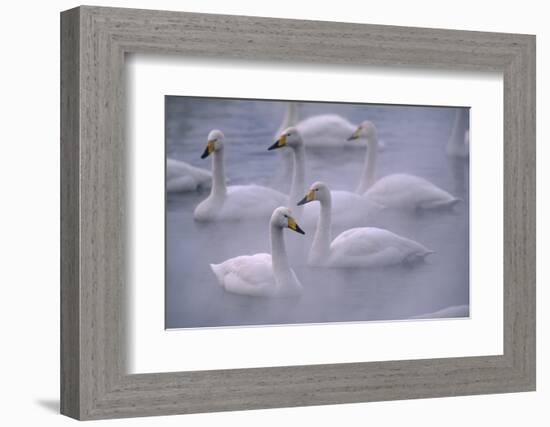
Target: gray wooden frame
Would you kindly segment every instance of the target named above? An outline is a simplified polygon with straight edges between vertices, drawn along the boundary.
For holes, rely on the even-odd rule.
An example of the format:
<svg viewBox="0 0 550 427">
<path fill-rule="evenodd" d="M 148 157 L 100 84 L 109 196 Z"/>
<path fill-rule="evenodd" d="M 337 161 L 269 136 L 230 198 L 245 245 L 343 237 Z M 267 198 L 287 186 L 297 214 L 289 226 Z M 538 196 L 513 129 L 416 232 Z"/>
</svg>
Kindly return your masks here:
<svg viewBox="0 0 550 427">
<path fill-rule="evenodd" d="M 298 406 L 474 394 L 535 390 L 535 36 L 476 32 L 171 12 L 90 7 L 84 6 L 61 13 L 61 413 L 79 419 L 91 419 Z M 124 106 L 125 102 L 124 55 L 131 52 L 165 53 L 192 56 L 271 60 L 356 66 L 367 64 L 461 70 L 490 70 L 504 73 L 504 355 L 494 356 L 302 366 L 129 375 L 125 372 L 125 301 L 126 267 Z"/>
</svg>

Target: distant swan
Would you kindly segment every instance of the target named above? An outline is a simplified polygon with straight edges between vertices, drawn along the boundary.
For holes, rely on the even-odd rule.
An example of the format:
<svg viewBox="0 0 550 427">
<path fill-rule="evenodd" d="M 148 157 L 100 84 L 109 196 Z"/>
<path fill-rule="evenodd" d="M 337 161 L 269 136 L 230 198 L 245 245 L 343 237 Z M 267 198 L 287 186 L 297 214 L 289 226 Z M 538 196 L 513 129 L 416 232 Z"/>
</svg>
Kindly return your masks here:
<svg viewBox="0 0 550 427">
<path fill-rule="evenodd" d="M 363 172 L 356 192 L 363 195 L 373 202 L 385 207 L 391 208 L 414 209 L 434 209 L 451 207 L 461 200 L 423 178 L 407 174 L 394 174 L 383 177 L 377 180 L 376 175 L 377 139 L 377 133 L 374 124 L 369 121 L 364 121 L 347 140 L 356 140 L 362 135 L 366 136 L 368 145 Z"/>
<path fill-rule="evenodd" d="M 211 172 L 201 168 L 195 167 L 185 162 L 173 159 L 167 158 L 166 165 L 166 190 L 169 192 L 185 192 L 194 191 L 200 188 L 211 188 L 212 176 Z"/>
<path fill-rule="evenodd" d="M 428 254 L 433 253 L 422 245 L 412 240 L 400 236 L 384 229 L 370 227 L 352 228 L 340 234 L 331 242 L 331 218 L 332 214 L 331 199 L 331 193 L 324 183 L 316 182 L 311 187 L 304 198 L 298 203 L 302 205 L 316 200 L 320 202 L 321 208 L 314 239 L 309 253 L 308 264 L 332 267 L 381 267 L 399 264 L 413 264 L 424 259 Z"/>
<path fill-rule="evenodd" d="M 298 128 L 294 127 L 290 127 L 282 131 L 275 143 L 270 146 L 267 150 L 281 149 L 290 152 L 292 156 L 291 181 L 289 197 L 289 206 L 294 206 L 300 199 L 303 195 L 305 190 L 305 171 L 306 155 L 303 140 Z M 367 216 L 375 212 L 377 207 L 368 200 L 360 195 L 347 191 L 332 191 L 333 209 L 335 213 L 335 217 L 339 225 L 347 225 L 361 223 L 365 223 Z M 297 216 L 305 224 L 314 224 L 318 215 L 318 208 L 312 205 L 304 206 L 303 214 L 301 207 L 294 208 Z"/>
<path fill-rule="evenodd" d="M 282 122 L 277 132 L 276 136 L 280 135 L 282 131 L 290 127 L 296 127 L 301 134 L 305 148 L 322 147 L 342 148 L 342 145 L 352 148 L 357 148 L 361 146 L 355 142 L 350 142 L 346 139 L 356 130 L 357 125 L 352 123 L 347 119 L 337 114 L 319 114 L 300 119 L 300 113 L 301 107 L 299 103 L 295 102 L 289 102 Z M 379 149 L 381 145 L 379 140 Z"/>
<path fill-rule="evenodd" d="M 447 144 L 447 154 L 452 157 L 459 158 L 469 158 L 469 135 L 468 122 L 469 110 L 466 108 L 458 108 L 455 114 L 455 118 L 451 135 Z"/>
<path fill-rule="evenodd" d="M 214 130 L 209 133 L 207 146 L 201 158 L 205 158 L 213 154 L 212 166 L 213 182 L 210 195 L 197 206 L 194 212 L 194 218 L 198 221 L 229 220 L 238 220 L 259 217 L 269 217 L 275 208 L 285 204 L 287 200 L 287 196 L 270 188 L 257 185 L 242 185 L 226 186 L 223 155 L 224 151 L 224 134 L 218 130 Z"/>
<path fill-rule="evenodd" d="M 296 127 L 300 133 L 303 141 L 306 148 L 340 148 L 343 146 L 353 148 L 358 148 L 364 145 L 356 142 L 351 142 L 347 140 L 348 136 L 358 127 L 342 116 L 335 114 L 327 114 L 313 115 L 300 121 L 300 113 L 301 107 L 299 103 L 295 102 L 289 102 L 282 122 L 277 131 L 275 136 L 278 137 L 283 131 L 289 127 Z M 284 150 L 280 153 L 282 161 L 283 180 L 287 177 L 291 176 L 293 163 L 291 154 Z M 378 149 L 383 150 L 385 146 L 382 141 L 378 141 Z"/>
<path fill-rule="evenodd" d="M 270 222 L 270 236 L 271 254 L 263 253 L 252 255 L 235 257 L 218 264 L 210 264 L 212 270 L 221 286 L 228 292 L 242 295 L 257 296 L 286 296 L 299 295 L 302 290 L 302 286 L 295 273 L 291 268 L 288 261 L 283 234 L 283 228 L 289 228 L 301 234 L 305 234 L 293 218 L 288 208 L 280 207 L 274 210 Z"/>
</svg>

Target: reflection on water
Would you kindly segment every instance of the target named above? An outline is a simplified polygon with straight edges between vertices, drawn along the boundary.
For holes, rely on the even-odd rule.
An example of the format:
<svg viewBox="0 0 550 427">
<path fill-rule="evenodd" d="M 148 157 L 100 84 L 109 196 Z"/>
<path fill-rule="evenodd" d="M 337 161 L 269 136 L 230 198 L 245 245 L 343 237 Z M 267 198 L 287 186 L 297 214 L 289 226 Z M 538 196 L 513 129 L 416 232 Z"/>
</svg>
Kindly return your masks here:
<svg viewBox="0 0 550 427">
<path fill-rule="evenodd" d="M 355 123 L 368 119 L 376 124 L 379 136 L 386 146 L 378 157 L 377 177 L 400 171 L 421 176 L 465 201 L 452 212 L 406 215 L 398 212 L 386 213 L 372 223 L 413 239 L 436 251 L 425 263 L 413 268 L 400 267 L 375 271 L 313 268 L 304 265 L 315 229 L 304 227 L 306 236 L 284 230 L 291 264 L 304 287 L 304 294 L 298 299 L 256 298 L 229 294 L 219 286 L 209 266 L 235 256 L 269 251 L 268 225 L 264 222 L 198 224 L 193 221 L 193 210 L 209 193 L 167 194 L 166 215 L 166 328 L 240 325 L 405 319 L 469 303 L 468 224 L 468 162 L 463 160 L 450 162 L 445 150 L 455 115 L 455 108 L 356 105 L 305 103 L 300 111 L 303 117 L 325 113 L 338 113 Z M 232 184 L 254 183 L 276 187 L 281 166 L 279 156 L 267 150 L 287 108 L 285 102 L 245 101 L 175 97 L 166 97 L 166 132 L 167 156 L 210 169 L 210 159 L 200 160 L 209 130 L 217 127 L 225 133 L 226 146 L 225 153 L 226 173 Z M 364 149 L 327 149 L 307 152 L 307 183 L 322 179 L 334 189 L 354 190 L 357 185 L 364 160 Z M 344 230 L 335 228 L 332 236 Z"/>
</svg>

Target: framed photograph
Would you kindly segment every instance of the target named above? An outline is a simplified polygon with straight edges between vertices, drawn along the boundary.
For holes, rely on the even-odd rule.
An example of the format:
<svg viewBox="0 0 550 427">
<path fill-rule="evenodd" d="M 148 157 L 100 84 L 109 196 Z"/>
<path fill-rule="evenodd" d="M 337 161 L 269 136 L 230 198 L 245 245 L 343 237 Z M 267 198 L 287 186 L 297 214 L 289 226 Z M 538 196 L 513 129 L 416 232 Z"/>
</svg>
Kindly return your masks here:
<svg viewBox="0 0 550 427">
<path fill-rule="evenodd" d="M 61 234 L 61 413 L 77 419 L 96 419 L 526 391 L 535 390 L 535 36 L 82 6 L 61 13 Z"/>
</svg>

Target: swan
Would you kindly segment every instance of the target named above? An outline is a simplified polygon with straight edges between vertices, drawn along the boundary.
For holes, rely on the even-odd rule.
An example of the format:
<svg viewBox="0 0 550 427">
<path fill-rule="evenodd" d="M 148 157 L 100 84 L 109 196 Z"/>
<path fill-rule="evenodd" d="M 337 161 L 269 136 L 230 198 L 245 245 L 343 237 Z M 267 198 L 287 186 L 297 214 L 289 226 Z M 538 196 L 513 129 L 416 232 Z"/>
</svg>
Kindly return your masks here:
<svg viewBox="0 0 550 427">
<path fill-rule="evenodd" d="M 375 203 L 388 208 L 415 209 L 434 209 L 452 207 L 460 200 L 444 190 L 436 186 L 424 178 L 402 173 L 389 175 L 376 180 L 375 175 L 377 151 L 377 133 L 374 124 L 369 121 L 363 121 L 348 139 L 350 141 L 358 139 L 362 134 L 367 140 L 368 147 L 365 159 L 365 164 L 356 193 L 364 195 L 368 199 Z"/>
<path fill-rule="evenodd" d="M 331 241 L 331 218 L 332 214 L 331 193 L 327 186 L 321 182 L 316 182 L 310 188 L 306 195 L 298 204 L 302 205 L 316 200 L 320 202 L 321 208 L 313 241 L 308 258 L 308 264 L 315 266 L 340 267 L 381 267 L 399 264 L 412 264 L 422 260 L 429 254 L 433 252 L 417 242 L 400 236 L 384 229 L 371 227 L 354 228 L 346 230 Z"/>
<path fill-rule="evenodd" d="M 348 136 L 356 130 L 357 126 L 345 118 L 337 114 L 321 114 L 310 116 L 300 120 L 300 104 L 296 102 L 289 102 L 282 122 L 275 136 L 280 135 L 287 127 L 295 126 L 301 134 L 304 144 L 306 148 L 321 147 L 326 147 L 341 148 L 342 144 L 351 148 L 356 148 L 361 146 L 355 143 L 347 141 Z"/>
<path fill-rule="evenodd" d="M 212 270 L 221 286 L 228 292 L 242 295 L 257 296 L 289 296 L 301 294 L 302 286 L 294 271 L 289 264 L 283 236 L 283 228 L 288 228 L 301 234 L 305 234 L 293 218 L 289 209 L 284 207 L 278 207 L 273 212 L 270 222 L 270 236 L 271 254 L 263 253 L 235 257 L 218 264 L 209 264 Z"/>
<path fill-rule="evenodd" d="M 281 149 L 292 154 L 291 182 L 289 196 L 289 204 L 292 206 L 297 203 L 304 193 L 305 189 L 305 167 L 306 157 L 303 139 L 300 132 L 297 127 L 290 127 L 282 131 L 278 138 L 267 150 Z M 362 196 L 352 192 L 346 191 L 331 191 L 331 195 L 333 202 L 333 208 L 338 224 L 342 224 L 346 225 L 365 222 L 368 215 L 374 214 L 377 206 Z M 305 224 L 314 224 L 318 215 L 318 210 L 315 206 L 309 205 L 302 211 L 302 205 L 295 209 L 296 215 Z"/>
<path fill-rule="evenodd" d="M 210 195 L 195 208 L 194 215 L 195 220 L 200 221 L 227 220 L 237 220 L 262 217 L 268 217 L 277 206 L 284 205 L 287 201 L 287 196 L 270 188 L 253 184 L 249 185 L 240 185 L 226 186 L 223 155 L 224 151 L 224 134 L 218 130 L 212 130 L 209 134 L 206 148 L 201 158 L 205 158 L 213 154 L 212 167 L 213 181 Z"/>
<path fill-rule="evenodd" d="M 460 108 L 456 110 L 454 123 L 451 135 L 447 145 L 447 154 L 452 157 L 465 159 L 469 157 L 469 138 L 468 119 L 469 111 L 465 108 Z"/>
<path fill-rule="evenodd" d="M 167 158 L 166 165 L 166 190 L 169 192 L 185 192 L 194 191 L 200 188 L 211 188 L 212 176 L 211 172 L 201 168 L 195 167 L 185 162 L 169 158 Z"/>
<path fill-rule="evenodd" d="M 289 127 L 296 127 L 301 134 L 305 148 L 340 148 L 343 146 L 353 148 L 359 148 L 363 144 L 358 144 L 347 140 L 348 136 L 358 127 L 342 116 L 335 114 L 321 114 L 308 117 L 300 121 L 300 104 L 296 102 L 289 102 L 282 122 L 279 127 L 275 136 L 276 139 L 283 131 Z M 282 182 L 286 185 L 288 185 L 284 178 L 292 176 L 293 159 L 290 152 L 283 150 L 281 151 L 282 169 Z M 385 148 L 385 144 L 379 140 L 377 148 L 381 151 Z"/>
</svg>

